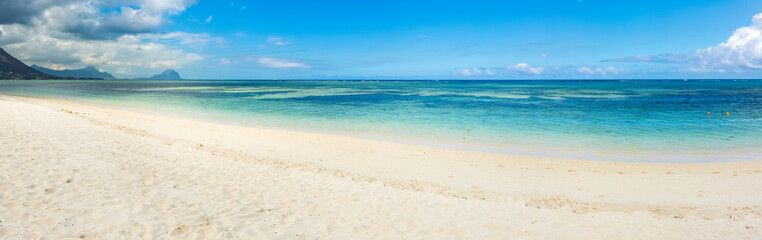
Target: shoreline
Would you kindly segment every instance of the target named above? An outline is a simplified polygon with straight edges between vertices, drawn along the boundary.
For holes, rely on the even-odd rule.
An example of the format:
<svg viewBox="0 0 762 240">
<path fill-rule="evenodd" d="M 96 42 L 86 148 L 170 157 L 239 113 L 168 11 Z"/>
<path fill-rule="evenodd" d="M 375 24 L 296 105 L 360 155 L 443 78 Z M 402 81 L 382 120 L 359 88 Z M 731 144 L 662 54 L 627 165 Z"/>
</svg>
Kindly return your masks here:
<svg viewBox="0 0 762 240">
<path fill-rule="evenodd" d="M 300 143 L 310 146 L 329 149 L 364 151 L 371 154 L 379 151 L 374 148 L 387 149 L 404 148 L 396 156 L 411 154 L 420 157 L 427 152 L 446 152 L 437 156 L 449 160 L 454 159 L 446 155 L 464 156 L 470 160 L 458 162 L 464 166 L 469 166 L 490 163 L 496 166 L 510 164 L 525 166 L 519 169 L 539 168 L 541 169 L 556 166 L 574 166 L 585 169 L 602 168 L 616 167 L 616 174 L 620 172 L 637 172 L 643 174 L 640 170 L 656 172 L 692 172 L 714 170 L 729 172 L 762 172 L 762 160 L 752 161 L 701 163 L 666 163 L 598 161 L 504 154 L 500 153 L 483 152 L 423 145 L 410 144 L 402 142 L 386 141 L 342 135 L 337 135 L 319 132 L 254 127 L 183 118 L 177 116 L 140 113 L 134 111 L 91 105 L 53 98 L 4 95 L 52 108 L 61 108 L 65 111 L 73 111 L 75 115 L 97 121 L 136 131 L 142 131 L 158 137 L 173 138 L 190 142 L 196 142 L 212 151 L 235 153 L 250 152 L 258 147 L 250 146 L 235 146 L 237 140 L 246 141 L 235 134 L 261 137 L 268 134 L 275 136 L 277 140 L 295 140 L 299 138 L 308 139 Z M 312 164 L 323 163 L 339 170 L 347 171 L 347 169 L 342 169 L 338 162 L 330 162 L 289 159 L 284 163 L 299 164 Z M 368 162 L 341 161 L 344 167 L 363 164 Z M 207 138 L 206 130 L 221 131 L 212 138 Z M 203 128 L 201 134 L 192 134 L 183 130 Z M 318 144 L 319 140 L 326 140 L 335 145 L 330 147 L 325 144 Z M 282 158 L 274 155 L 257 157 L 267 159 Z M 295 157 L 304 157 L 312 159 L 321 157 L 304 155 Z M 438 160 L 426 163 L 430 166 L 439 164 Z M 481 163 L 468 161 L 477 157 Z M 233 137 L 221 136 L 225 132 Z M 349 174 L 358 173 L 350 169 Z M 361 177 L 385 177 L 383 176 L 365 176 Z M 410 177 L 419 177 L 422 175 L 413 175 Z M 361 146 L 357 150 L 355 145 Z M 284 150 L 289 151 L 287 146 Z M 267 146 L 273 148 L 277 146 Z"/>
<path fill-rule="evenodd" d="M 534 145 L 516 142 L 512 143 L 496 143 L 473 141 L 462 141 L 454 139 L 438 139 L 430 137 L 422 137 L 366 132 L 360 132 L 292 127 L 282 127 L 248 123 L 240 119 L 228 118 L 219 118 L 208 115 L 195 115 L 188 109 L 172 112 L 163 111 L 146 106 L 113 105 L 113 103 L 100 103 L 89 100 L 75 99 L 65 99 L 57 97 L 24 95 L 0 93 L 7 96 L 57 101 L 105 109 L 111 109 L 141 114 L 159 116 L 174 119 L 179 119 L 238 127 L 293 132 L 300 132 L 316 134 L 337 136 L 418 146 L 450 149 L 469 152 L 477 152 L 515 156 L 590 161 L 630 163 L 668 163 L 683 164 L 706 163 L 744 162 L 762 160 L 762 156 L 752 160 L 754 154 L 746 153 L 737 156 L 734 152 L 758 152 L 762 149 L 741 148 L 722 151 L 715 150 L 703 151 L 697 149 L 667 150 L 644 149 L 644 151 L 606 148 L 596 149 L 590 149 L 570 147 Z"/>
<path fill-rule="evenodd" d="M 173 148 L 183 157 L 191 152 L 234 165 L 253 169 L 271 168 L 305 178 L 315 178 L 320 181 L 342 181 L 341 189 L 356 191 L 371 188 L 395 193 L 388 198 L 437 199 L 465 201 L 454 206 L 473 204 L 505 207 L 509 205 L 514 212 L 534 211 L 549 212 L 555 217 L 566 218 L 576 224 L 584 224 L 578 220 L 590 214 L 601 217 L 623 218 L 611 223 L 613 228 L 605 231 L 617 232 L 633 225 L 613 226 L 617 223 L 655 221 L 701 232 L 703 224 L 740 217 L 743 221 L 730 224 L 746 224 L 748 232 L 738 231 L 739 236 L 758 233 L 755 227 L 762 229 L 762 161 L 711 163 L 631 163 L 573 160 L 477 152 L 372 140 L 338 135 L 225 125 L 107 108 L 49 98 L 0 95 L 0 103 L 14 112 L 0 126 L 12 132 L 19 123 L 12 120 L 27 114 L 43 116 L 39 121 L 51 121 L 82 129 L 82 133 L 106 131 L 115 135 L 104 135 L 103 148 L 137 148 L 132 154 L 139 158 L 141 148 Z M 182 168 L 213 168 L 222 167 L 204 162 L 202 158 L 199 166 L 176 166 Z M 223 177 L 192 171 L 193 178 L 203 179 Z M 82 144 L 97 144 L 90 141 L 60 144 L 79 149 Z M 129 145 L 120 145 L 118 136 L 134 139 Z M 4 175 L 13 176 L 13 168 L 0 165 Z M 19 144 L 22 154 L 32 155 L 36 153 Z M 40 125 L 41 131 L 67 130 Z M 608 236 L 564 232 L 569 236 Z M 114 158 L 87 159 L 93 164 Z M 0 141 L 13 143 L 5 134 L 0 136 Z M 359 198 L 372 202 L 379 199 L 370 196 Z M 207 189 L 215 185 L 199 184 L 198 188 Z M 170 160 L 165 158 L 155 158 L 160 162 Z M 34 143 L 42 139 L 25 139 Z M 378 218 L 383 219 L 388 214 L 379 214 Z M 48 152 L 53 150 L 42 149 L 34 151 Z M 50 140 L 58 137 L 47 135 Z M 0 207 L 7 205 L 4 199 Z M 498 236 L 521 236 L 507 234 Z M 42 132 L 36 136 L 47 136 Z M 667 226 L 660 230 L 669 231 Z"/>
</svg>

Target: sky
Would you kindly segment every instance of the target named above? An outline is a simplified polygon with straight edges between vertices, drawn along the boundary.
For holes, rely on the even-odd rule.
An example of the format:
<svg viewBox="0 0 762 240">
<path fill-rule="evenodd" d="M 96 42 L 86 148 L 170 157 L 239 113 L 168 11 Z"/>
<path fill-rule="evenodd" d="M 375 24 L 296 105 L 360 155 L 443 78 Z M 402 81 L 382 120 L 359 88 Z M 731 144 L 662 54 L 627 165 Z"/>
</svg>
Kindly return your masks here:
<svg viewBox="0 0 762 240">
<path fill-rule="evenodd" d="M 472 1 L 336 1 L 158 0 L 0 0 L 0 47 L 26 63 L 57 69 L 69 69 L 93 66 L 122 78 L 150 76 L 172 68 L 188 79 L 645 79 L 722 78 L 762 78 L 762 0 L 610 1 L 606 0 Z"/>
</svg>

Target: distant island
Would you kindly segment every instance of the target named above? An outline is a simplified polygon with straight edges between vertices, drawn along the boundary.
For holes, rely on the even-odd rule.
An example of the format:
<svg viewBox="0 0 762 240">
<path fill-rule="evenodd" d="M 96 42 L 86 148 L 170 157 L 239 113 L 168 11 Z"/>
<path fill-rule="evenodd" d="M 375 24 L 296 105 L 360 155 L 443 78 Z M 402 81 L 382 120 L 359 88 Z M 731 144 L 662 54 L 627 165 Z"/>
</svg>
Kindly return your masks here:
<svg viewBox="0 0 762 240">
<path fill-rule="evenodd" d="M 55 70 L 36 65 L 29 66 L 22 62 L 5 51 L 4 49 L 0 48 L 0 80 L 39 80 L 62 79 L 93 80 L 112 79 L 116 79 L 113 75 L 107 72 L 99 70 L 91 66 L 79 69 L 73 69 Z M 163 72 L 150 77 L 138 78 L 134 78 L 140 80 L 183 80 L 178 73 L 172 69 L 168 69 Z"/>
<path fill-rule="evenodd" d="M 43 67 L 36 65 L 32 65 L 31 68 L 32 68 L 46 74 L 56 76 L 62 77 L 81 78 L 106 79 L 116 79 L 113 75 L 109 73 L 104 71 L 100 71 L 94 67 L 90 66 L 80 69 L 75 69 L 55 70 Z"/>
<path fill-rule="evenodd" d="M 154 75 L 150 77 L 144 78 L 139 78 L 137 79 L 146 80 L 182 80 L 181 76 L 174 70 L 172 69 L 168 69 L 166 70 L 160 74 Z"/>
</svg>

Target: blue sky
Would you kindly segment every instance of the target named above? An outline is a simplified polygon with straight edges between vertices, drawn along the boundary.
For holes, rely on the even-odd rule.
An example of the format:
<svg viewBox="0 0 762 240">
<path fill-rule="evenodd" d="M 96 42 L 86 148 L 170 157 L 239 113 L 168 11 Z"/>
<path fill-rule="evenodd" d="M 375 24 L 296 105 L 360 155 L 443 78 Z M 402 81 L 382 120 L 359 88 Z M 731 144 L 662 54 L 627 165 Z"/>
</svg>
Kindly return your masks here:
<svg viewBox="0 0 762 240">
<path fill-rule="evenodd" d="M 146 0 L 116 1 L 66 0 L 59 3 L 4 7 L 26 15 L 0 18 L 0 46 L 26 62 L 54 68 L 72 68 L 92 65 L 122 77 L 151 75 L 173 67 L 186 78 L 217 79 L 349 78 L 414 79 L 536 79 L 621 78 L 761 78 L 762 68 L 762 1 L 596 1 L 592 0 L 548 1 L 273 1 Z M 62 46 L 60 53 L 49 53 Z M 68 13 L 78 9 L 78 14 Z"/>
</svg>

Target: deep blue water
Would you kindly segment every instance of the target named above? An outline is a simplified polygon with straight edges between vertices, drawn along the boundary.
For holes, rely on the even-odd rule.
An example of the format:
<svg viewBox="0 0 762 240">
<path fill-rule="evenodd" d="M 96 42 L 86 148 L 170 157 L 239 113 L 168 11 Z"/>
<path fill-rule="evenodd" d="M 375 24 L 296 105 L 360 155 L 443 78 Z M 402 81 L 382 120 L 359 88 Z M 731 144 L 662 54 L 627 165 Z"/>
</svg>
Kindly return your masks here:
<svg viewBox="0 0 762 240">
<path fill-rule="evenodd" d="M 184 116 L 233 124 L 324 132 L 380 139 L 439 145 L 473 150 L 583 159 L 661 162 L 715 162 L 760 159 L 762 155 L 762 80 L 686 81 L 378 81 L 146 81 L 118 80 L 111 81 L 0 81 L 0 93 L 56 97 L 82 102 Z"/>
</svg>

